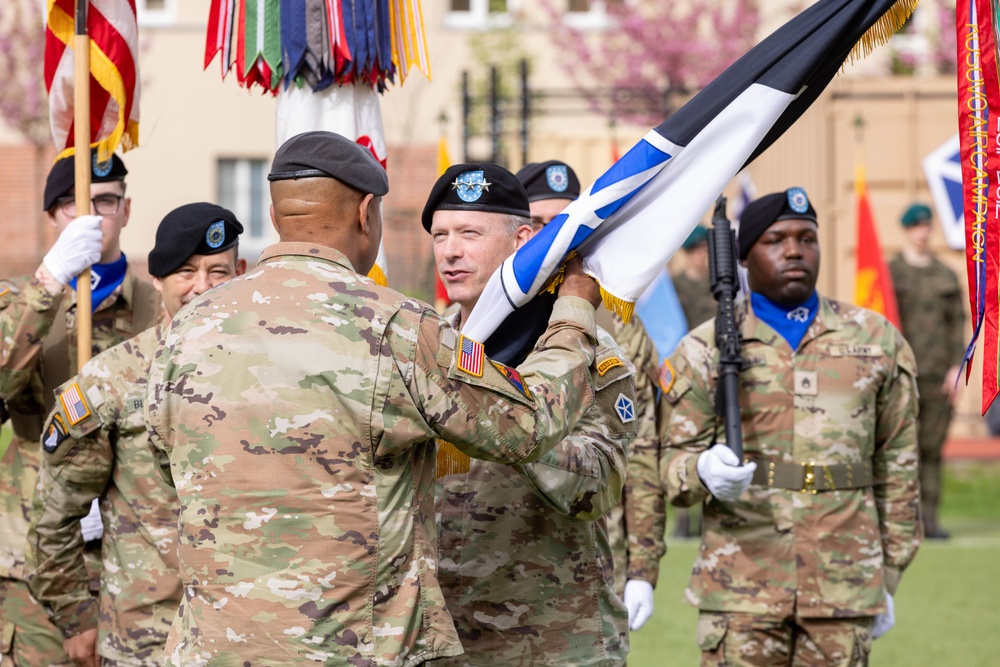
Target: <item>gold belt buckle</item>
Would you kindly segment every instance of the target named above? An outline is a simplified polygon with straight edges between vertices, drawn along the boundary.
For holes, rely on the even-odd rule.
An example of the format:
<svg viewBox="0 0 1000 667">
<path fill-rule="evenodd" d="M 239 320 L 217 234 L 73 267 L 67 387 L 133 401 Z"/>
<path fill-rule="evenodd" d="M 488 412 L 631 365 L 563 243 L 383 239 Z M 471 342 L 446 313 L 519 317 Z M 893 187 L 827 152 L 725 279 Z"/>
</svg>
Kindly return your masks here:
<svg viewBox="0 0 1000 667">
<path fill-rule="evenodd" d="M 815 487 L 815 473 L 814 471 L 815 463 L 811 461 L 810 462 L 802 464 L 804 471 L 804 475 L 803 486 L 801 490 L 803 494 L 807 493 L 816 494 L 817 490 Z"/>
</svg>

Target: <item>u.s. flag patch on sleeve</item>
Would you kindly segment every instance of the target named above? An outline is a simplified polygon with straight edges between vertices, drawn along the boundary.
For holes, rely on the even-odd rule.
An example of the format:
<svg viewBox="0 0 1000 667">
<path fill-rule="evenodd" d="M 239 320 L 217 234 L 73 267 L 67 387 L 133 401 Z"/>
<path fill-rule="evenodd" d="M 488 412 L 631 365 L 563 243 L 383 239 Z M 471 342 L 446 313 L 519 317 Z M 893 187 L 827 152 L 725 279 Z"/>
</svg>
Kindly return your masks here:
<svg viewBox="0 0 1000 667">
<path fill-rule="evenodd" d="M 59 398 L 65 411 L 65 413 L 71 425 L 75 425 L 82 421 L 89 416 L 91 412 L 79 388 L 78 384 L 74 383 L 60 394 Z"/>
<path fill-rule="evenodd" d="M 481 377 L 483 373 L 483 364 L 485 356 L 484 346 L 480 343 L 468 338 L 461 334 L 459 343 L 456 349 L 457 355 L 457 368 L 460 370 L 476 377 Z"/>
<path fill-rule="evenodd" d="M 669 393 L 675 381 L 676 377 L 674 369 L 669 359 L 665 359 L 660 367 L 658 375 L 658 380 L 661 391 L 665 394 Z"/>
</svg>

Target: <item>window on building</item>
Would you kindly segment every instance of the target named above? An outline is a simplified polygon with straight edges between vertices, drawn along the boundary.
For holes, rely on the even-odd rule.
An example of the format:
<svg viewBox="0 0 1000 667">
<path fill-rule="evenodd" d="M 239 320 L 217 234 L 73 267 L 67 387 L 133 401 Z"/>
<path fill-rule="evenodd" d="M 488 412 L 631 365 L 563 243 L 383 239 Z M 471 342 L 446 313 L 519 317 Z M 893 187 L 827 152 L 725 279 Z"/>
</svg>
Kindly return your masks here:
<svg viewBox="0 0 1000 667">
<path fill-rule="evenodd" d="M 457 28 L 481 29 L 502 27 L 512 24 L 511 12 L 516 8 L 519 0 L 449 0 L 449 10 L 445 16 L 445 27 Z"/>
<path fill-rule="evenodd" d="M 176 22 L 177 18 L 177 10 L 178 0 L 136 0 L 135 4 L 136 10 L 137 21 L 140 26 L 161 26 L 170 25 Z"/>
<path fill-rule="evenodd" d="M 241 236 L 241 245 L 248 244 L 248 250 L 258 250 L 273 240 L 273 229 L 270 223 L 269 213 L 270 199 L 267 179 L 267 162 L 263 159 L 229 158 L 220 158 L 217 163 L 217 200 L 218 204 L 232 211 L 244 226 L 244 232 Z M 249 253 L 242 253 L 246 257 L 250 257 Z"/>
<path fill-rule="evenodd" d="M 567 9 L 565 19 L 568 24 L 579 29 L 602 29 L 608 27 L 609 23 L 607 10 L 611 7 L 620 5 L 631 0 L 567 0 Z"/>
</svg>

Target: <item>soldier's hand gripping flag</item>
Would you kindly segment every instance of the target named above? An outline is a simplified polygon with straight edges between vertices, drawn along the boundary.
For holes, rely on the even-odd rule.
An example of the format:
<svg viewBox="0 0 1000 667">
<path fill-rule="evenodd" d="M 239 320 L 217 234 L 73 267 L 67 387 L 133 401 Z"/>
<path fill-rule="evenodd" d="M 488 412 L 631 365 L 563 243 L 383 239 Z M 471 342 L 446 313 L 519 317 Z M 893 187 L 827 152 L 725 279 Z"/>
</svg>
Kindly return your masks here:
<svg viewBox="0 0 1000 667">
<path fill-rule="evenodd" d="M 544 229 L 502 264 L 486 287 L 462 332 L 474 339 L 487 341 L 487 352 L 494 356 L 498 341 L 488 340 L 501 323 L 545 287 L 570 252 L 582 254 L 586 271 L 600 282 L 606 305 L 628 320 L 636 301 L 738 171 L 771 145 L 815 100 L 849 57 L 861 57 L 889 39 L 910 14 L 918 0 L 820 0 L 789 21 L 733 64 L 663 124 L 652 130 Z"/>
</svg>

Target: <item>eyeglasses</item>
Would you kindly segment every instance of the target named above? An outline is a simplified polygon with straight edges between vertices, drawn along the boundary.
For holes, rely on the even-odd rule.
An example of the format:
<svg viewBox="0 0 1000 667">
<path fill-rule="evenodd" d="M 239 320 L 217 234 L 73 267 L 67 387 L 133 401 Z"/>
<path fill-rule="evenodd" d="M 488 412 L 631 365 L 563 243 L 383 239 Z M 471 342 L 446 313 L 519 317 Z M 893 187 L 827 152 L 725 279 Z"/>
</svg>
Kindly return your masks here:
<svg viewBox="0 0 1000 667">
<path fill-rule="evenodd" d="M 110 194 L 101 194 L 91 199 L 92 209 L 99 215 L 105 215 L 109 216 L 118 213 L 122 201 L 124 197 L 120 195 Z M 66 197 L 61 199 L 57 200 L 56 205 L 67 217 L 77 217 L 76 206 L 76 202 L 74 197 Z"/>
</svg>

